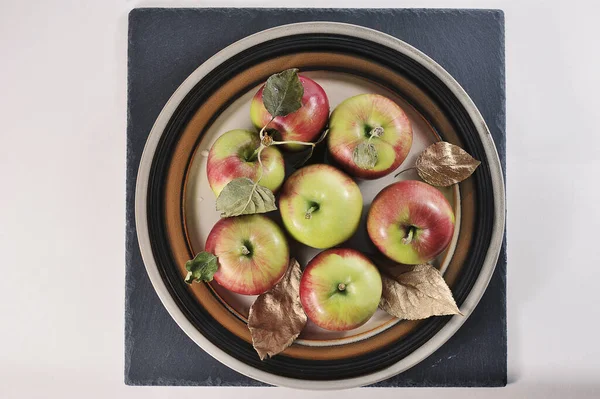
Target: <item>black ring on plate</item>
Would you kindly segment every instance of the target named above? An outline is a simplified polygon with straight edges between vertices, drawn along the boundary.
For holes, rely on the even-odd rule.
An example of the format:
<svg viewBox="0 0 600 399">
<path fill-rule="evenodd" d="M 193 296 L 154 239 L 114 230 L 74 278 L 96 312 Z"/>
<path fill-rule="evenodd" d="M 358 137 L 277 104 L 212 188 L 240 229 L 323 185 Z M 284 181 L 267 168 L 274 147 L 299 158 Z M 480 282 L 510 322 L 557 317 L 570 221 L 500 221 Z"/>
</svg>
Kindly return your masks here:
<svg viewBox="0 0 600 399">
<path fill-rule="evenodd" d="M 437 317 L 428 319 L 403 339 L 378 350 L 347 359 L 333 360 L 310 360 L 279 356 L 262 362 L 251 345 L 236 336 L 213 319 L 191 294 L 179 274 L 178 267 L 175 263 L 167 239 L 164 216 L 164 183 L 175 145 L 188 122 L 202 103 L 226 81 L 255 64 L 284 54 L 321 51 L 349 54 L 365 58 L 385 66 L 404 76 L 425 91 L 440 107 L 453 124 L 464 143 L 465 150 L 483 162 L 472 177 L 478 198 L 475 217 L 476 222 L 471 247 L 460 276 L 452 290 L 459 307 L 471 290 L 482 267 L 490 243 L 494 218 L 494 205 L 490 171 L 485 152 L 475 125 L 460 101 L 436 75 L 408 56 L 377 43 L 358 38 L 331 34 L 306 34 L 285 37 L 262 43 L 248 49 L 225 61 L 209 73 L 193 88 L 179 105 L 167 125 L 161 137 L 152 163 L 148 185 L 147 216 L 152 251 L 162 278 L 181 310 L 195 327 L 208 339 L 226 353 L 255 368 L 273 374 L 297 379 L 326 380 L 346 379 L 375 372 L 390 366 L 404 358 L 429 340 L 449 321 L 451 317 Z M 226 108 L 227 104 L 213 116 L 212 122 Z M 388 82 L 381 82 L 394 91 L 394 87 Z M 241 89 L 239 95 L 251 88 Z"/>
</svg>

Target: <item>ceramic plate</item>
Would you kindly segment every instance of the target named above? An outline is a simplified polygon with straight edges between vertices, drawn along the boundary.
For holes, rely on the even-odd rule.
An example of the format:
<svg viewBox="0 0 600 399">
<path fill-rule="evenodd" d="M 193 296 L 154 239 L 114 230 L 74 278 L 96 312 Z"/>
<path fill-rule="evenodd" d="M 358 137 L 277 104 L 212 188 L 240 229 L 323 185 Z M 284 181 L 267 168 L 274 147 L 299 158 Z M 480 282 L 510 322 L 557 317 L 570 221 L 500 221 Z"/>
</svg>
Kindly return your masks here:
<svg viewBox="0 0 600 399">
<path fill-rule="evenodd" d="M 346 24 L 320 22 L 286 25 L 253 35 L 231 45 L 200 66 L 177 90 L 161 112 L 149 136 L 140 165 L 136 190 L 136 222 L 142 256 L 153 285 L 172 317 L 195 342 L 215 358 L 241 373 L 270 384 L 315 389 L 339 388 L 366 385 L 390 377 L 416 364 L 434 351 L 456 331 L 472 311 L 482 295 L 493 272 L 500 249 L 504 224 L 504 196 L 501 169 L 492 139 L 481 116 L 468 96 L 447 72 L 426 56 L 402 41 L 376 31 Z M 326 91 L 332 109 L 347 97 L 362 93 L 379 93 L 393 99 L 406 111 L 413 125 L 414 139 L 410 154 L 399 170 L 414 165 L 415 157 L 429 144 L 443 139 L 462 147 L 483 163 L 473 176 L 460 184 L 444 190 L 458 217 L 452 245 L 434 262 L 443 273 L 464 316 L 436 317 L 417 322 L 400 321 L 379 310 L 363 327 L 347 332 L 329 332 L 309 323 L 295 344 L 274 358 L 261 362 L 251 344 L 251 339 L 246 323 L 249 309 L 254 297 L 234 294 L 213 283 L 188 286 L 183 282 L 185 262 L 203 249 L 206 238 L 219 216 L 206 176 L 207 152 L 219 135 L 234 128 L 252 128 L 249 117 L 250 100 L 262 82 L 272 74 L 291 67 L 316 80 Z M 381 189 L 396 180 L 392 175 L 373 181 L 358 181 L 364 200 L 363 219 L 373 198 Z M 364 219 L 357 233 L 345 244 L 369 254 L 377 251 L 365 234 Z M 319 252 L 290 240 L 293 255 L 304 265 Z M 323 144 L 311 162 L 330 162 Z M 402 178 L 418 178 L 408 172 Z"/>
</svg>

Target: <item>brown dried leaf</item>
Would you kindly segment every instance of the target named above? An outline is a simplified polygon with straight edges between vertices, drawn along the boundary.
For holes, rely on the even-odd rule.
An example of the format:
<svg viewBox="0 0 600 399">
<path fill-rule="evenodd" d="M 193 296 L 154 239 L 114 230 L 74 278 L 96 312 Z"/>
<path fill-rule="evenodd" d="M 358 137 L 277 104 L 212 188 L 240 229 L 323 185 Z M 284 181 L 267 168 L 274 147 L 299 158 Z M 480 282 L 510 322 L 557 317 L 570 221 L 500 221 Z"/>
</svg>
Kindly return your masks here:
<svg viewBox="0 0 600 399">
<path fill-rule="evenodd" d="M 392 279 L 382 274 L 382 282 L 383 286 L 382 295 L 379 307 L 390 314 L 401 319 L 410 320 L 416 320 L 436 316 L 461 314 L 454 300 L 450 290 L 442 276 L 436 268 L 428 264 L 411 266 L 407 271 L 396 276 Z"/>
<path fill-rule="evenodd" d="M 481 162 L 475 159 L 461 148 L 447 142 L 437 142 L 425 149 L 417 158 L 415 166 L 420 177 L 426 182 L 435 186 L 446 187 L 464 180 L 470 176 L 480 164 Z"/>
<path fill-rule="evenodd" d="M 252 337 L 253 345 L 262 360 L 275 355 L 281 352 L 292 344 L 304 327 L 307 321 L 307 317 L 300 302 L 299 291 L 301 272 L 300 265 L 295 259 L 291 259 L 285 275 L 279 283 L 269 291 L 258 296 L 250 309 L 248 321 L 248 326 Z"/>
</svg>

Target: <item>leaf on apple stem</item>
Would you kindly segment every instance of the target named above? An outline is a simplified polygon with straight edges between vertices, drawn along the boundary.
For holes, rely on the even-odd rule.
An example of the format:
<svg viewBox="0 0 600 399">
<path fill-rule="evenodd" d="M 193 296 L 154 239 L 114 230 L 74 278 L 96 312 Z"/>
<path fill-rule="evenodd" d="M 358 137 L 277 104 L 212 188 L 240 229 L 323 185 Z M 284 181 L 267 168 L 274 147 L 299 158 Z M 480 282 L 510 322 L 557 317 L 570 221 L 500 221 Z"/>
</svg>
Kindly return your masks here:
<svg viewBox="0 0 600 399">
<path fill-rule="evenodd" d="M 237 178 L 228 183 L 223 189 L 216 200 L 216 209 L 221 212 L 221 217 L 231 217 L 249 214 L 266 213 L 277 209 L 274 195 L 271 190 L 256 183 L 250 179 L 245 178 Z"/>
<path fill-rule="evenodd" d="M 414 320 L 423 319 L 434 316 L 461 314 L 457 306 L 450 290 L 442 276 L 436 268 L 428 264 L 407 266 L 407 271 L 397 275 L 393 279 L 382 273 L 382 296 L 379 307 L 393 316 L 406 320 Z"/>
<path fill-rule="evenodd" d="M 460 147 L 446 142 L 437 142 L 425 149 L 417 158 L 415 166 L 420 177 L 426 182 L 432 185 L 442 187 L 446 187 L 464 180 L 470 176 L 480 164 L 481 162 L 475 159 Z"/>
<path fill-rule="evenodd" d="M 299 291 L 301 272 L 299 263 L 295 259 L 291 259 L 285 275 L 281 281 L 269 291 L 258 296 L 249 311 L 248 326 L 252 337 L 253 345 L 261 360 L 274 356 L 290 346 L 299 335 L 308 320 L 300 302 Z"/>
<path fill-rule="evenodd" d="M 353 159 L 356 165 L 361 168 L 370 170 L 374 168 L 376 164 L 378 159 L 378 155 L 377 151 L 375 147 L 372 143 L 368 142 L 363 142 L 356 146 L 353 152 Z"/>
<path fill-rule="evenodd" d="M 263 90 L 262 98 L 265 107 L 272 117 L 284 116 L 296 111 L 302 106 L 302 98 L 304 93 L 304 89 L 298 75 L 298 69 L 293 68 L 270 76 L 267 81 Z"/>
<path fill-rule="evenodd" d="M 203 251 L 197 254 L 193 259 L 186 262 L 185 266 L 188 271 L 185 281 L 188 284 L 192 284 L 193 281 L 200 282 L 204 281 L 208 282 L 213 280 L 213 276 L 216 272 L 218 268 L 217 257 L 211 253 Z"/>
</svg>

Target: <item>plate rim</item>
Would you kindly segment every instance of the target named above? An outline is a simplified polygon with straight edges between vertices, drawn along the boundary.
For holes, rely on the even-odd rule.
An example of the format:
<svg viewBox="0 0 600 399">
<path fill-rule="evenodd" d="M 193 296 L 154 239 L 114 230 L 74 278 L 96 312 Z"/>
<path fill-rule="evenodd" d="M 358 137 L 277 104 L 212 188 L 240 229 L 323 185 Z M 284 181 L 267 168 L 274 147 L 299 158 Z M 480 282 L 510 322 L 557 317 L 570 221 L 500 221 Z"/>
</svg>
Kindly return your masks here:
<svg viewBox="0 0 600 399">
<path fill-rule="evenodd" d="M 342 23 L 321 21 L 296 23 L 270 28 L 246 37 L 228 46 L 214 55 L 192 72 L 173 94 L 162 109 L 151 130 L 143 150 L 137 175 L 135 195 L 135 220 L 140 250 L 145 267 L 154 289 L 170 315 L 188 336 L 212 357 L 229 367 L 249 377 L 269 384 L 304 389 L 340 389 L 362 386 L 378 382 L 400 373 L 420 362 L 434 352 L 456 332 L 472 312 L 481 298 L 493 274 L 503 240 L 505 221 L 505 193 L 502 169 L 495 145 L 485 122 L 478 109 L 464 90 L 448 72 L 425 54 L 399 39 L 376 30 L 357 25 Z M 446 85 L 464 107 L 476 127 L 489 164 L 492 187 L 494 191 L 494 217 L 490 243 L 480 272 L 472 288 L 460 309 L 464 316 L 454 316 L 430 339 L 410 354 L 391 366 L 369 374 L 338 380 L 306 380 L 280 376 L 257 369 L 225 353 L 200 333 L 186 317 L 170 294 L 155 262 L 149 237 L 148 223 L 146 218 L 148 181 L 150 176 L 150 167 L 161 136 L 176 108 L 192 88 L 208 73 L 224 61 L 247 48 L 278 37 L 312 33 L 323 33 L 344 35 L 372 41 L 404 54 L 417 62 L 434 74 Z"/>
</svg>

